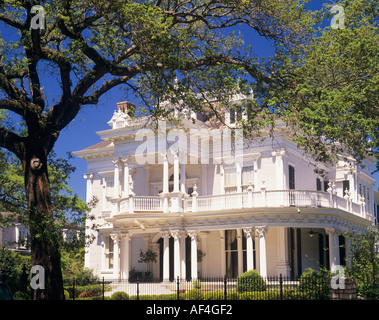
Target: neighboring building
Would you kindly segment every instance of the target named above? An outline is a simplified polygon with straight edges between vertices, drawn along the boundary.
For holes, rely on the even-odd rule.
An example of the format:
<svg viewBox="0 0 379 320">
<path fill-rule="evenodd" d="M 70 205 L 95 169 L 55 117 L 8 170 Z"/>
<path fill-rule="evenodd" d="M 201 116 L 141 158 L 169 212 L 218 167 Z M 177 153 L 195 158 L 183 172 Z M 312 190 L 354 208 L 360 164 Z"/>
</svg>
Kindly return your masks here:
<svg viewBox="0 0 379 320">
<path fill-rule="evenodd" d="M 29 228 L 25 226 L 21 223 L 17 222 L 17 215 L 11 219 L 16 221 L 9 221 L 10 225 L 6 227 L 0 228 L 0 245 L 4 245 L 7 249 L 15 250 L 21 252 L 30 253 L 30 237 Z M 71 226 L 68 228 L 62 228 L 62 234 L 63 240 L 69 242 L 80 237 L 83 232 L 84 227 L 78 226 Z M 1 218 L 10 218 L 12 214 L 8 212 L 0 212 Z"/>
<path fill-rule="evenodd" d="M 85 266 L 93 269 L 95 274 L 106 279 L 128 279 L 131 269 L 151 273 L 155 279 L 165 280 L 217 276 L 235 277 L 247 270 L 255 269 L 263 275 L 299 276 L 306 268 L 331 267 L 345 263 L 349 245 L 344 236 L 346 232 L 364 232 L 374 221 L 374 180 L 371 174 L 374 159 L 366 159 L 362 166 L 356 166 L 354 159 L 341 160 L 335 165 L 317 164 L 325 172 L 323 176 L 316 174 L 311 160 L 288 139 L 289 129 L 282 123 L 275 128 L 275 140 L 264 129 L 260 138 L 243 144 L 241 152 L 238 136 L 220 136 L 221 130 L 209 128 L 196 114 L 184 115 L 181 126 L 160 124 L 160 130 L 156 131 L 146 118 L 131 118 L 128 114 L 135 106 L 123 101 L 108 123 L 112 129 L 97 132 L 103 141 L 73 154 L 87 161 L 87 201 L 96 196 L 99 200 L 98 206 L 91 212 L 96 220 L 87 222 L 87 233 L 95 236 L 95 240 L 86 251 Z M 156 252 L 157 263 L 139 263 L 140 252 Z M 228 111 L 225 120 L 231 126 L 238 116 Z M 228 146 L 229 138 L 236 143 L 231 151 L 219 147 Z M 100 225 L 97 231 L 89 228 L 92 223 Z"/>
<path fill-rule="evenodd" d="M 11 225 L 5 228 L 0 228 L 0 245 L 3 245 L 9 249 L 14 250 L 26 252 L 30 252 L 30 246 L 29 231 L 27 227 L 16 221 L 13 221 Z M 10 217 L 11 213 L 7 212 L 1 212 L 0 215 L 4 218 Z"/>
</svg>

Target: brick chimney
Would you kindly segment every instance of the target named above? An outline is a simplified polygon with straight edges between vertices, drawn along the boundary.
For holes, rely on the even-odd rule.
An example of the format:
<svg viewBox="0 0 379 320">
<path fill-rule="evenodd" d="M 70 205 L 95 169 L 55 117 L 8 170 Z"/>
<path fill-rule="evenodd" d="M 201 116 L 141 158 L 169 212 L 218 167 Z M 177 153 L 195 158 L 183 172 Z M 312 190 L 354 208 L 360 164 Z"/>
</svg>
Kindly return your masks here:
<svg viewBox="0 0 379 320">
<path fill-rule="evenodd" d="M 134 115 L 136 105 L 128 101 L 122 101 L 124 102 L 119 102 L 117 103 L 117 107 L 118 111 L 120 111 L 124 113 L 126 113 L 131 117 L 135 116 Z"/>
</svg>

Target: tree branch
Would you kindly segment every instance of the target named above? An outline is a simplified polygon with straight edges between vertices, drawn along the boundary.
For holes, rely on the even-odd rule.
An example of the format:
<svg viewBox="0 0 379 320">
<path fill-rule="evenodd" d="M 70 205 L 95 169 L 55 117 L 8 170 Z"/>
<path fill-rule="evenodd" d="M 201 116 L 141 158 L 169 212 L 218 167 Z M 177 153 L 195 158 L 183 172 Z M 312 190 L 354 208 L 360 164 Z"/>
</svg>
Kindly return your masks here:
<svg viewBox="0 0 379 320">
<path fill-rule="evenodd" d="M 25 149 L 24 140 L 26 138 L 23 138 L 12 132 L 3 127 L 0 127 L 0 147 L 4 147 L 5 148 L 16 155 L 20 160 L 23 160 L 24 156 L 24 147 Z"/>
</svg>

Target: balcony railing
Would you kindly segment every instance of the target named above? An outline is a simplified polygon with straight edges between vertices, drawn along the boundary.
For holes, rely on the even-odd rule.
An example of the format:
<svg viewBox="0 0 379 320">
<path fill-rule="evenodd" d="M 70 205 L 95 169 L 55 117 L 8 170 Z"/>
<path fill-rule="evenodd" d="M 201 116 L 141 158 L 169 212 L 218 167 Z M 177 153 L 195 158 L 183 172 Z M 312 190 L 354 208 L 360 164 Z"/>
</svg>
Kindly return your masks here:
<svg viewBox="0 0 379 320">
<path fill-rule="evenodd" d="M 331 208 L 340 209 L 349 212 L 367 219 L 372 220 L 372 216 L 366 206 L 364 199 L 360 199 L 360 203 L 353 202 L 350 196 L 340 197 L 330 192 L 315 191 L 309 190 L 267 190 L 263 189 L 260 191 L 254 191 L 250 190 L 246 192 L 216 195 L 198 196 L 196 191 L 191 197 L 186 196 L 182 197 L 180 193 L 157 196 L 138 196 L 132 195 L 127 198 L 111 198 L 111 202 L 114 204 L 111 215 L 128 213 L 159 212 L 167 213 L 174 212 L 183 212 L 183 213 L 217 211 L 252 208 L 263 208 L 270 207 L 274 208 L 287 207 L 308 207 Z"/>
</svg>

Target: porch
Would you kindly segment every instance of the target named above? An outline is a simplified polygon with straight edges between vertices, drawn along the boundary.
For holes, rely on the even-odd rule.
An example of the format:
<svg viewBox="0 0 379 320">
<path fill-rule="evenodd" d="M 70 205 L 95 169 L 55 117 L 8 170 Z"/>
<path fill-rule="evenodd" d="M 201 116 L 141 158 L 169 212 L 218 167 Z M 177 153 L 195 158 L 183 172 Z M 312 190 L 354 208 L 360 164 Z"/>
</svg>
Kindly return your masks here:
<svg viewBox="0 0 379 320">
<path fill-rule="evenodd" d="M 293 279 L 301 275 L 304 270 L 309 267 L 317 270 L 321 266 L 329 268 L 345 263 L 345 258 L 349 247 L 343 235 L 339 230 L 332 228 L 301 228 L 279 227 L 262 227 L 256 226 L 234 229 L 193 231 L 175 230 L 131 235 L 121 232 L 113 233 L 108 236 L 104 235 L 103 270 L 101 275 L 107 279 L 119 279 L 128 280 L 132 275 L 131 271 L 137 270 L 143 274 L 147 274 L 157 281 L 170 282 L 178 278 L 182 280 L 194 280 L 206 277 L 223 277 L 234 278 L 248 270 L 257 270 L 264 278 L 268 275 L 281 275 Z M 141 253 L 148 250 L 152 251 L 157 259 L 155 263 L 142 263 L 138 262 Z"/>
</svg>

